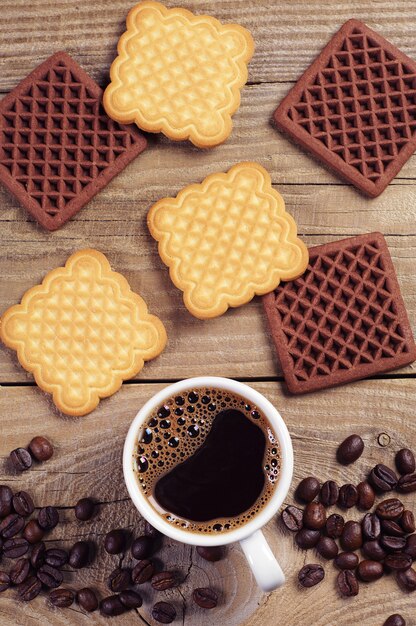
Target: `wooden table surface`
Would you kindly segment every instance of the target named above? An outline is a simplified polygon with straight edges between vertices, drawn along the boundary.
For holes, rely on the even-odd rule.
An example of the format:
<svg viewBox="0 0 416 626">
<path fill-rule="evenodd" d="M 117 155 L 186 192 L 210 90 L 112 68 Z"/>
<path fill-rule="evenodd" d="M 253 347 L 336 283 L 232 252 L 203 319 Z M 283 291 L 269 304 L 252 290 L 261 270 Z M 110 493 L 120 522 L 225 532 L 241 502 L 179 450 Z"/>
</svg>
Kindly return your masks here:
<svg viewBox="0 0 416 626">
<path fill-rule="evenodd" d="M 105 252 L 115 270 L 122 272 L 166 326 L 170 343 L 162 355 L 146 365 L 138 378 L 123 385 L 119 393 L 101 403 L 93 413 L 81 419 L 61 417 L 8 350 L 0 350 L 1 482 L 10 484 L 14 490 L 28 488 L 37 506 L 58 505 L 63 522 L 50 537 L 68 545 L 81 537 L 94 539 L 99 547 L 95 562 L 76 576 L 65 574 L 75 589 L 89 584 L 105 594 L 105 579 L 118 560 L 103 553 L 102 537 L 109 528 L 123 526 L 138 534 L 144 524 L 128 499 L 121 472 L 122 445 L 130 422 L 144 401 L 168 382 L 189 376 L 212 374 L 239 378 L 265 394 L 281 411 L 293 438 L 295 454 L 295 482 L 309 473 L 325 479 L 357 483 L 373 464 L 380 461 L 391 465 L 395 451 L 404 446 L 416 448 L 416 382 L 414 365 L 393 373 L 303 397 L 287 396 L 268 333 L 259 298 L 210 322 L 199 322 L 185 310 L 180 293 L 171 283 L 146 227 L 146 213 L 151 204 L 163 196 L 176 194 L 185 184 L 200 181 L 211 172 L 224 171 L 239 160 L 256 160 L 267 168 L 298 224 L 300 233 L 308 246 L 379 229 L 387 238 L 410 319 L 416 325 L 415 263 L 416 259 L 416 156 L 412 157 L 379 199 L 368 200 L 334 176 L 274 129 L 269 121 L 274 108 L 340 25 L 352 16 L 361 19 L 416 59 L 414 1 L 406 0 L 393 2 L 366 0 L 343 2 L 304 0 L 269 1 L 227 0 L 195 1 L 181 0 L 181 4 L 200 13 L 209 12 L 225 22 L 237 22 L 251 30 L 257 46 L 230 139 L 218 148 L 203 152 L 186 143 L 174 144 L 161 136 L 151 137 L 148 148 L 63 228 L 51 234 L 37 226 L 9 193 L 0 188 L 0 313 L 19 300 L 27 289 L 41 280 L 47 271 L 63 263 L 72 252 L 90 246 Z M 295 575 L 304 563 L 321 561 L 315 554 L 300 552 L 275 519 L 264 530 L 289 579 L 284 587 L 266 596 L 259 592 L 237 544 L 228 549 L 228 559 L 215 564 L 203 562 L 192 548 L 167 540 L 158 556 L 167 567 L 180 571 L 185 580 L 179 588 L 157 594 L 158 599 L 170 599 L 178 608 L 177 624 L 201 626 L 205 624 L 315 626 L 381 626 L 388 615 L 401 610 L 409 626 L 416 625 L 416 597 L 400 592 L 391 576 L 370 585 L 362 584 L 359 596 L 348 600 L 338 597 L 335 587 L 336 568 L 327 563 L 325 580 L 314 590 L 299 589 Z M 89 3 L 72 0 L 2 0 L 0 15 L 0 92 L 7 93 L 39 63 L 55 51 L 66 50 L 104 87 L 130 3 L 125 0 L 98 0 Z M 85 615 L 77 606 L 59 611 L 49 608 L 43 596 L 26 605 L 17 605 L 10 590 L 0 596 L 0 623 L 5 625 L 106 623 L 99 614 Z M 19 476 L 8 473 L 6 461 L 10 449 L 26 445 L 35 434 L 45 434 L 56 444 L 55 458 Z M 337 467 L 334 455 L 337 443 L 353 431 L 363 435 L 366 451 L 354 467 Z M 221 602 L 217 610 L 203 612 L 190 601 L 193 587 L 211 585 L 221 591 Z M 94 523 L 75 523 L 73 507 L 77 499 L 92 494 L 102 503 Z M 141 610 L 116 619 L 118 624 L 153 623 L 149 609 L 154 598 L 146 587 Z M 416 500 L 409 495 L 405 500 L 409 505 Z"/>
</svg>

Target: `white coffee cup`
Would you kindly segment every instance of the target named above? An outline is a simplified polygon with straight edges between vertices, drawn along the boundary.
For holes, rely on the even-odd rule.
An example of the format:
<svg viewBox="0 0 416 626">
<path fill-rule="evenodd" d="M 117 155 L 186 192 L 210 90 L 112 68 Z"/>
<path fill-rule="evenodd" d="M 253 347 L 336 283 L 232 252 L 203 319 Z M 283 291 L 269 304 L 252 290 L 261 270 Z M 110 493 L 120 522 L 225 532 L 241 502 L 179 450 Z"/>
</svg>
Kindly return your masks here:
<svg viewBox="0 0 416 626">
<path fill-rule="evenodd" d="M 262 395 L 247 385 L 231 379 L 207 376 L 187 379 L 171 384 L 157 393 L 139 410 L 130 427 L 125 442 L 123 456 L 123 468 L 126 485 L 131 499 L 142 516 L 152 525 L 162 533 L 182 543 L 203 546 L 223 545 L 239 541 L 258 584 L 263 591 L 268 592 L 273 590 L 285 583 L 285 577 L 263 534 L 260 529 L 277 513 L 289 490 L 293 472 L 293 452 L 291 440 L 287 427 L 276 408 Z M 269 501 L 255 517 L 243 525 L 231 531 L 206 534 L 191 532 L 171 524 L 159 515 L 139 488 L 137 477 L 133 468 L 133 460 L 140 430 L 152 412 L 168 400 L 186 390 L 204 387 L 225 390 L 239 395 L 260 409 L 270 423 L 279 441 L 282 461 L 280 476 Z"/>
</svg>

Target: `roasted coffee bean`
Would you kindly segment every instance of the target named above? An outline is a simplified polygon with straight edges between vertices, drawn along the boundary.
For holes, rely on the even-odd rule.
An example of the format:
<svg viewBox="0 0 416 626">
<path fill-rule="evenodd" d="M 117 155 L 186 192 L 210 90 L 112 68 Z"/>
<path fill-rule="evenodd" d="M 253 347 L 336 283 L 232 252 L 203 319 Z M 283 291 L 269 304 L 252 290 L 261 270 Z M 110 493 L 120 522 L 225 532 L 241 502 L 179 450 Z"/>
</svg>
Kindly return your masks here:
<svg viewBox="0 0 416 626">
<path fill-rule="evenodd" d="M 386 565 L 391 569 L 396 570 L 400 570 L 409 568 L 412 564 L 412 557 L 404 552 L 396 552 L 387 555 L 384 561 L 385 565 Z"/>
<path fill-rule="evenodd" d="M 416 535 L 411 535 L 407 537 L 406 542 L 405 548 L 402 550 L 406 553 L 409 554 L 412 558 L 416 560 Z"/>
<path fill-rule="evenodd" d="M 41 542 L 33 546 L 30 558 L 31 565 L 37 570 L 44 562 L 46 550 L 45 543 Z"/>
<path fill-rule="evenodd" d="M 340 487 L 339 492 L 338 501 L 338 505 L 342 508 L 351 508 L 357 504 L 358 498 L 358 494 L 357 490 L 355 486 L 351 484 L 345 484 Z"/>
<path fill-rule="evenodd" d="M 395 488 L 396 488 L 398 481 L 397 477 L 394 471 L 382 464 L 378 464 L 370 471 L 369 479 L 372 484 L 378 491 L 385 492 L 390 491 Z"/>
<path fill-rule="evenodd" d="M 411 474 L 406 474 L 401 477 L 398 482 L 397 489 L 402 493 L 411 493 L 416 491 L 416 472 Z"/>
<path fill-rule="evenodd" d="M 152 616 L 154 620 L 160 623 L 169 624 L 175 620 L 176 616 L 176 610 L 172 604 L 165 602 L 157 602 L 152 609 Z"/>
<path fill-rule="evenodd" d="M 56 568 L 49 566 L 51 565 L 44 564 L 38 569 L 37 574 L 38 579 L 48 588 L 56 588 L 60 586 L 63 581 L 63 575 L 61 571 Z"/>
<path fill-rule="evenodd" d="M 10 584 L 10 579 L 9 574 L 3 571 L 0 571 L 0 592 L 3 592 L 9 588 Z"/>
<path fill-rule="evenodd" d="M 380 536 L 381 532 L 381 524 L 379 519 L 376 515 L 371 513 L 367 513 L 364 517 L 361 523 L 363 535 L 365 539 L 372 540 L 376 539 Z"/>
<path fill-rule="evenodd" d="M 338 499 L 339 491 L 338 485 L 334 481 L 330 480 L 324 483 L 321 488 L 320 493 L 320 502 L 326 507 L 335 505 Z"/>
<path fill-rule="evenodd" d="M 328 536 L 334 539 L 339 538 L 342 534 L 343 529 L 345 524 L 344 519 L 341 515 L 337 514 L 331 514 L 327 519 L 325 529 Z"/>
<path fill-rule="evenodd" d="M 53 605 L 60 608 L 67 608 L 71 606 L 74 601 L 74 593 L 69 589 L 53 589 L 49 594 L 49 600 L 51 603 Z"/>
<path fill-rule="evenodd" d="M 318 530 L 324 527 L 326 520 L 326 512 L 324 506 L 320 503 L 314 502 L 310 502 L 305 508 L 303 514 L 303 523 L 306 528 L 313 530 Z"/>
<path fill-rule="evenodd" d="M 126 546 L 126 535 L 124 529 L 114 529 L 107 533 L 105 537 L 104 544 L 105 550 L 110 554 L 116 554 L 120 553 L 124 551 Z"/>
<path fill-rule="evenodd" d="M 211 609 L 216 607 L 218 602 L 218 595 L 213 589 L 205 587 L 206 588 L 198 588 L 194 590 L 192 596 L 195 603 L 202 608 L 207 609 Z"/>
<path fill-rule="evenodd" d="M 28 447 L 32 455 L 37 461 L 42 462 L 49 460 L 53 455 L 54 450 L 52 445 L 49 440 L 42 436 L 35 436 L 30 442 Z"/>
<path fill-rule="evenodd" d="M 345 570 L 343 569 L 353 570 L 357 567 L 359 560 L 358 555 L 353 552 L 342 552 L 336 556 L 334 562 L 336 566 L 340 569 Z"/>
<path fill-rule="evenodd" d="M 54 528 L 58 524 L 59 520 L 59 515 L 58 511 L 55 507 L 51 506 L 46 506 L 39 511 L 38 518 L 38 522 L 41 527 L 45 530 L 50 530 Z"/>
<path fill-rule="evenodd" d="M 312 548 L 316 546 L 321 536 L 320 531 L 303 528 L 295 534 L 295 540 L 299 548 L 306 550 Z"/>
<path fill-rule="evenodd" d="M 151 582 L 152 587 L 156 590 L 161 591 L 171 588 L 175 585 L 175 577 L 173 573 L 168 571 L 164 571 L 153 575 Z"/>
<path fill-rule="evenodd" d="M 357 502 L 357 507 L 362 510 L 369 510 L 373 507 L 375 499 L 375 494 L 373 489 L 371 485 L 366 481 L 361 481 L 357 486 L 358 499 Z"/>
<path fill-rule="evenodd" d="M 96 595 L 94 591 L 90 588 L 83 588 L 78 590 L 76 594 L 76 600 L 79 605 L 87 612 L 91 612 L 95 611 L 98 607 L 98 600 Z"/>
<path fill-rule="evenodd" d="M 299 484 L 295 492 L 295 497 L 303 502 L 308 503 L 312 502 L 318 494 L 320 490 L 320 484 L 318 480 L 314 477 L 305 477 Z"/>
<path fill-rule="evenodd" d="M 399 523 L 401 527 L 405 533 L 411 533 L 415 532 L 416 527 L 415 526 L 415 520 L 413 512 L 409 510 L 405 510 L 402 515 L 399 521 Z"/>
<path fill-rule="evenodd" d="M 381 546 L 378 540 L 371 541 L 367 541 L 363 544 L 362 549 L 363 552 L 366 557 L 372 560 L 382 561 L 386 557 L 386 552 Z"/>
<path fill-rule="evenodd" d="M 43 539 L 45 532 L 40 526 L 37 520 L 31 519 L 26 525 L 23 531 L 23 537 L 31 544 L 35 544 L 39 542 Z"/>
<path fill-rule="evenodd" d="M 153 576 L 154 572 L 154 567 L 153 563 L 149 560 L 142 560 L 137 563 L 133 569 L 131 577 L 132 577 L 133 584 L 142 584 L 146 582 Z"/>
<path fill-rule="evenodd" d="M 11 582 L 16 585 L 23 583 L 29 575 L 30 571 L 30 561 L 25 558 L 21 558 L 14 564 L 9 573 Z"/>
<path fill-rule="evenodd" d="M 138 560 L 146 559 L 152 555 L 155 549 L 155 541 L 151 537 L 147 536 L 140 536 L 132 542 L 131 549 L 131 553 L 134 558 Z"/>
<path fill-rule="evenodd" d="M 26 449 L 22 448 L 17 448 L 10 453 L 10 460 L 15 470 L 21 472 L 27 470 L 31 467 L 32 463 L 32 458 L 30 454 Z"/>
<path fill-rule="evenodd" d="M 38 596 L 41 591 L 42 587 L 41 581 L 34 576 L 31 576 L 18 586 L 18 593 L 20 600 L 27 602 L 31 601 Z"/>
<path fill-rule="evenodd" d="M 89 520 L 93 517 L 95 510 L 95 505 L 94 501 L 90 498 L 81 498 L 77 503 L 75 507 L 75 515 L 77 519 L 81 521 L 85 521 Z"/>
<path fill-rule="evenodd" d="M 60 569 L 68 563 L 69 557 L 67 550 L 56 548 L 52 548 L 45 551 L 44 559 L 45 563 L 55 568 Z"/>
<path fill-rule="evenodd" d="M 340 594 L 346 597 L 356 596 L 359 592 L 359 584 L 356 575 L 350 570 L 342 570 L 337 577 L 337 584 Z"/>
<path fill-rule="evenodd" d="M 131 568 L 117 568 L 110 573 L 108 580 L 108 586 L 111 591 L 116 592 L 120 592 L 128 588 L 131 584 Z"/>
<path fill-rule="evenodd" d="M 160 531 L 159 531 L 155 528 L 146 520 L 145 522 L 144 531 L 144 535 L 145 535 L 152 538 L 152 539 L 156 539 L 160 537 L 161 535 Z"/>
<path fill-rule="evenodd" d="M 13 559 L 22 557 L 28 551 L 29 545 L 26 539 L 22 537 L 13 537 L 4 541 L 3 549 L 3 553 L 5 557 Z"/>
<path fill-rule="evenodd" d="M 368 560 L 364 560 L 359 563 L 357 570 L 358 575 L 360 579 L 366 582 L 371 582 L 376 580 L 382 577 L 384 572 L 382 563 L 376 561 Z"/>
<path fill-rule="evenodd" d="M 406 539 L 403 537 L 399 537 L 384 535 L 382 535 L 380 539 L 380 543 L 383 548 L 388 552 L 401 551 L 405 548 L 406 544 Z"/>
<path fill-rule="evenodd" d="M 12 503 L 14 508 L 15 512 L 23 517 L 28 517 L 33 513 L 34 509 L 34 505 L 33 501 L 31 497 L 26 491 L 21 491 L 14 494 Z"/>
<path fill-rule="evenodd" d="M 385 622 L 384 622 L 383 626 L 406 626 L 406 623 L 403 617 L 399 614 L 394 614 L 390 616 L 389 616 Z"/>
<path fill-rule="evenodd" d="M 11 538 L 22 530 L 25 524 L 24 519 L 16 513 L 11 513 L 1 521 L 0 526 L 0 535 L 5 539 Z"/>
<path fill-rule="evenodd" d="M 404 590 L 408 592 L 412 592 L 416 590 L 416 572 L 413 568 L 409 568 L 405 570 L 399 570 L 396 575 L 396 579 L 399 584 Z"/>
<path fill-rule="evenodd" d="M 219 561 L 223 558 L 225 554 L 225 550 L 224 546 L 213 546 L 211 547 L 197 546 L 196 550 L 199 556 L 208 561 L 213 562 Z"/>
<path fill-rule="evenodd" d="M 398 472 L 402 475 L 406 474 L 410 474 L 414 473 L 416 468 L 416 464 L 415 457 L 411 450 L 405 448 L 398 451 L 395 457 L 395 461 Z"/>
<path fill-rule="evenodd" d="M 344 465 L 348 465 L 356 461 L 361 455 L 364 449 L 364 443 L 362 439 L 359 435 L 353 434 L 346 438 L 339 446 L 336 454 L 338 462 Z"/>
<path fill-rule="evenodd" d="M 118 595 L 112 595 L 114 596 L 109 596 L 100 601 L 100 609 L 101 613 L 107 616 L 117 616 L 123 614 L 128 609 L 122 604 Z"/>
<path fill-rule="evenodd" d="M 318 542 L 316 546 L 317 551 L 323 558 L 328 559 L 333 559 L 337 556 L 338 552 L 338 547 L 336 543 L 333 538 L 327 537 L 321 537 Z"/>
<path fill-rule="evenodd" d="M 316 585 L 323 580 L 325 574 L 324 570 L 321 565 L 317 564 L 307 564 L 299 571 L 298 576 L 299 583 L 304 587 L 308 588 Z"/>
<path fill-rule="evenodd" d="M 4 485 L 0 485 L 0 518 L 3 518 L 9 515 L 12 511 L 12 506 L 13 492 L 8 486 Z"/>
<path fill-rule="evenodd" d="M 136 592 L 132 590 L 125 590 L 120 593 L 119 597 L 122 604 L 128 609 L 138 608 L 142 606 L 142 597 Z"/>
<path fill-rule="evenodd" d="M 385 519 L 392 520 L 396 519 L 400 517 L 404 510 L 404 506 L 401 501 L 396 498 L 389 498 L 379 503 L 376 509 L 376 513 L 380 518 Z"/>
<path fill-rule="evenodd" d="M 303 525 L 303 511 L 297 507 L 289 505 L 282 511 L 281 518 L 284 524 L 289 531 L 295 532 L 302 529 Z"/>
<path fill-rule="evenodd" d="M 69 565 L 75 569 L 79 569 L 84 567 L 89 563 L 90 546 L 88 542 L 84 541 L 77 541 L 72 547 L 69 553 Z"/>
<path fill-rule="evenodd" d="M 405 533 L 403 529 L 397 522 L 390 520 L 381 520 L 381 524 L 382 534 L 392 536 L 404 536 Z"/>
<path fill-rule="evenodd" d="M 342 548 L 346 551 L 353 551 L 361 547 L 363 542 L 362 531 L 361 526 L 358 522 L 352 521 L 347 521 L 344 527 L 340 540 Z"/>
</svg>

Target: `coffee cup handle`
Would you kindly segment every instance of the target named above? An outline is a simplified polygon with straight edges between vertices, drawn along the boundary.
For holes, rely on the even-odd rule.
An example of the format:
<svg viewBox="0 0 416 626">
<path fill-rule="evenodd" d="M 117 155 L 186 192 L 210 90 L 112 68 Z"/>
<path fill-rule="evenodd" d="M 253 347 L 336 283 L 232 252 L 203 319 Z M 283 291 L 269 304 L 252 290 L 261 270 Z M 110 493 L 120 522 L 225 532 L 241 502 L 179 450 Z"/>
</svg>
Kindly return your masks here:
<svg viewBox="0 0 416 626">
<path fill-rule="evenodd" d="M 240 541 L 241 546 L 250 566 L 259 587 L 265 592 L 270 592 L 284 584 L 285 580 L 284 574 L 280 566 L 272 552 L 261 530 L 257 530 L 250 536 Z"/>
</svg>

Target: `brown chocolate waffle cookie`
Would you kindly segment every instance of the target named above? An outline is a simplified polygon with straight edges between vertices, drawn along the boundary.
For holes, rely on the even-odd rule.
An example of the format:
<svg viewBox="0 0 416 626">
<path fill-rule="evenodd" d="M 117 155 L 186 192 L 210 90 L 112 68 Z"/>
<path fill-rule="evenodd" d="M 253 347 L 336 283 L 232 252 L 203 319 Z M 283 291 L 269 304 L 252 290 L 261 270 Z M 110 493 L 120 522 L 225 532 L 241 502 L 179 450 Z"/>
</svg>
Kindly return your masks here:
<svg viewBox="0 0 416 626">
<path fill-rule="evenodd" d="M 288 388 L 293 393 L 302 393 L 325 388 L 388 371 L 411 363 L 416 357 L 416 347 L 390 255 L 384 237 L 378 233 L 373 233 L 333 242 L 309 249 L 310 260 L 306 272 L 296 280 L 280 284 L 276 290 L 262 297 L 274 341 Z"/>
<path fill-rule="evenodd" d="M 136 128 L 122 126 L 110 119 L 101 107 L 102 90 L 73 59 L 63 52 L 58 52 L 39 66 L 0 102 L 0 180 L 39 223 L 49 230 L 56 230 L 75 214 L 137 155 L 145 149 L 146 141 Z"/>
<path fill-rule="evenodd" d="M 276 110 L 274 116 L 277 126 L 337 173 L 370 197 L 377 197 L 395 176 L 413 153 L 416 147 L 416 63 L 398 49 L 360 21 L 349 19 L 334 36 L 311 66 L 307 69 Z"/>
</svg>

